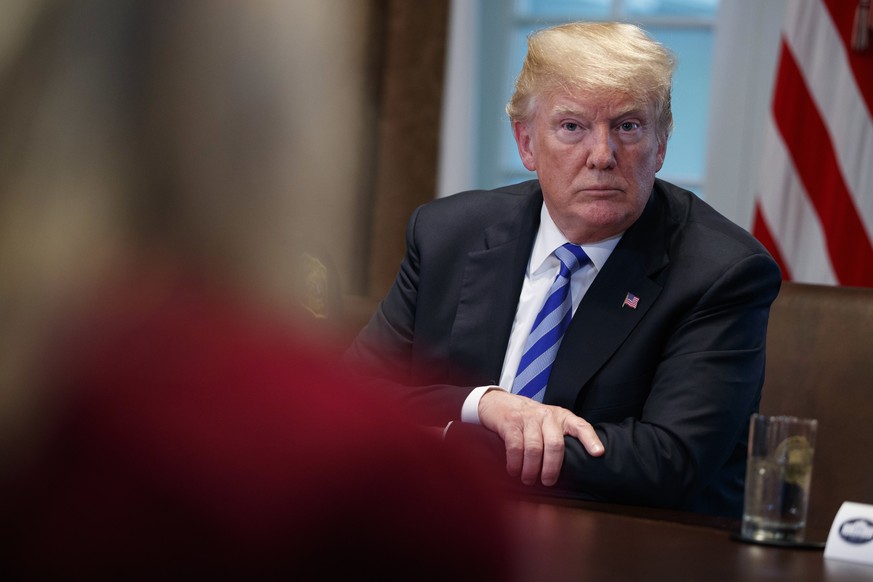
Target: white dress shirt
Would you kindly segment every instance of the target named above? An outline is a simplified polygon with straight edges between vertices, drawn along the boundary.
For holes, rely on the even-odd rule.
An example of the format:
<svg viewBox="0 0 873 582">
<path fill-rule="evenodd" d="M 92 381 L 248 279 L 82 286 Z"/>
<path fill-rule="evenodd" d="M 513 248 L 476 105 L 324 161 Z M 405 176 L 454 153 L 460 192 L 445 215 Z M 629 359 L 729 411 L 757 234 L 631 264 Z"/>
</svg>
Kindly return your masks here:
<svg viewBox="0 0 873 582">
<path fill-rule="evenodd" d="M 489 390 L 499 388 L 510 392 L 526 341 L 535 319 L 560 268 L 560 262 L 552 252 L 568 241 L 556 226 L 544 204 L 541 209 L 541 223 L 534 242 L 523 283 L 498 386 L 483 386 L 475 388 L 463 403 L 461 414 L 461 421 L 479 424 L 478 405 L 482 395 Z M 586 292 L 618 243 L 622 235 L 594 243 L 580 245 L 591 260 L 572 276 L 570 286 L 574 314 Z"/>
</svg>

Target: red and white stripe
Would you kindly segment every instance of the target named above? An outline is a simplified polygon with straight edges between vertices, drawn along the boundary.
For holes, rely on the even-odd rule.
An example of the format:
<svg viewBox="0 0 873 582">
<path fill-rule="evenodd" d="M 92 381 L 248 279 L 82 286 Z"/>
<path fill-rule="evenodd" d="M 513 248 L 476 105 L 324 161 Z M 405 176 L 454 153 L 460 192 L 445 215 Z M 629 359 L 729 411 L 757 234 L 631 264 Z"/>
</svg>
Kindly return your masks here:
<svg viewBox="0 0 873 582">
<path fill-rule="evenodd" d="M 873 47 L 859 53 L 850 49 L 856 3 L 846 0 L 792 0 L 789 4 L 783 31 L 781 51 L 771 111 L 765 132 L 759 197 L 752 231 L 768 248 L 780 264 L 785 279 L 815 283 L 873 287 L 873 114 Z"/>
</svg>

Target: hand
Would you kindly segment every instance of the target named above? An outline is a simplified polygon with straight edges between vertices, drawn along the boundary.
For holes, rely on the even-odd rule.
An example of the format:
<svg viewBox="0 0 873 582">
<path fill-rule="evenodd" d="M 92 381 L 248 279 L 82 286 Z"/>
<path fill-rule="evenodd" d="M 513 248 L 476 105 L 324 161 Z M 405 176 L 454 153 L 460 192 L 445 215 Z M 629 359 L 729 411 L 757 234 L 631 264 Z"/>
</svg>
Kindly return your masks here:
<svg viewBox="0 0 873 582">
<path fill-rule="evenodd" d="M 545 405 L 526 397 L 515 395 L 500 389 L 494 389 L 485 393 L 480 400 L 478 411 L 481 424 L 499 435 L 505 443 L 508 473 L 513 476 L 520 476 L 524 484 L 533 485 L 539 476 L 543 485 L 552 486 L 557 482 L 564 457 L 564 435 L 571 435 L 577 438 L 591 456 L 602 456 L 605 449 L 593 428 L 588 422 L 562 407 Z"/>
</svg>

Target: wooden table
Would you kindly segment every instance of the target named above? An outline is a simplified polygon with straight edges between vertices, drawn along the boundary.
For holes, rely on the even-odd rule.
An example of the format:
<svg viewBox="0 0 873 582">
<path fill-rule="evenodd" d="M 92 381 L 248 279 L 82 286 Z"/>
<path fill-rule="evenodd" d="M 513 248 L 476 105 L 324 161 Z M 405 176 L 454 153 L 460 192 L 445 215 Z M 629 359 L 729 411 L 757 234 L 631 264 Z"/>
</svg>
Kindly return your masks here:
<svg viewBox="0 0 873 582">
<path fill-rule="evenodd" d="M 731 534 L 740 529 L 737 521 L 678 512 L 564 500 L 519 500 L 512 503 L 510 514 L 513 534 L 516 538 L 515 571 L 519 572 L 519 580 L 650 581 L 743 581 L 778 580 L 873 581 L 873 567 L 824 559 L 822 550 L 785 548 L 742 543 L 731 539 Z M 811 532 L 807 539 L 825 540 L 826 532 Z"/>
</svg>

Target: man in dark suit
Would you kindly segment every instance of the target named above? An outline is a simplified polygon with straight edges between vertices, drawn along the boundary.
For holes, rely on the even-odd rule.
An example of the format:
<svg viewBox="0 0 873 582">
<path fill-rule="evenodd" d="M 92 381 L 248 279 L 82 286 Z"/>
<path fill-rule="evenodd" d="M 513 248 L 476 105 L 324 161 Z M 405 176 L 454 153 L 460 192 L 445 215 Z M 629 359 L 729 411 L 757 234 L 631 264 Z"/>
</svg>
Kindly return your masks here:
<svg viewBox="0 0 873 582">
<path fill-rule="evenodd" d="M 530 37 L 528 55 L 507 109 L 522 161 L 539 179 L 490 191 L 467 192 L 419 207 L 408 224 L 407 253 L 393 288 L 349 351 L 351 359 L 368 364 L 372 373 L 402 385 L 403 398 L 424 422 L 448 426 L 446 438 L 499 443 L 509 472 L 528 485 L 556 486 L 561 492 L 593 499 L 663 506 L 737 517 L 741 511 L 749 415 L 757 409 L 764 372 L 764 348 L 769 307 L 779 290 L 779 270 L 760 244 L 691 193 L 654 178 L 663 163 L 671 127 L 670 86 L 674 60 L 666 50 L 632 25 L 575 23 L 542 31 Z M 553 330 L 541 331 L 572 312 L 572 320 L 552 345 L 537 349 L 534 340 L 551 342 Z M 542 387 L 519 387 L 533 376 L 543 379 Z M 566 248 L 578 257 L 571 272 Z M 564 307 L 547 311 L 553 299 Z"/>
</svg>

